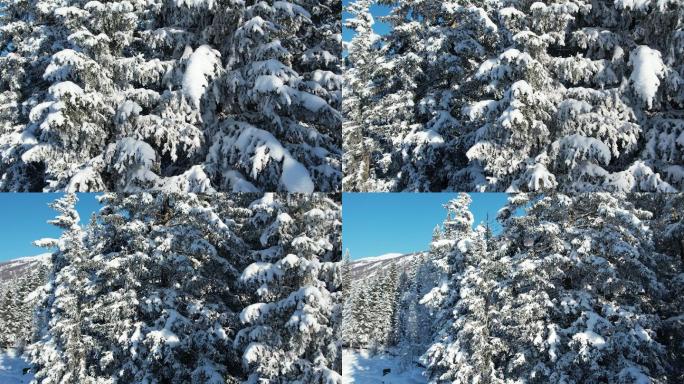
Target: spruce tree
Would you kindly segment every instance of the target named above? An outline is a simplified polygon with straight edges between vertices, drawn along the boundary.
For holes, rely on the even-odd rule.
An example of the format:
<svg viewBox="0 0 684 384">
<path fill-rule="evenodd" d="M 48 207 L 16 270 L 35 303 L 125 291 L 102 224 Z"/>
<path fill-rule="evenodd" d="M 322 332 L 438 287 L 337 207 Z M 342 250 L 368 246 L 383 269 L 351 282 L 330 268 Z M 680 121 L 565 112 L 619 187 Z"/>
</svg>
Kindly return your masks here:
<svg viewBox="0 0 684 384">
<path fill-rule="evenodd" d="M 52 268 L 48 282 L 49 291 L 45 293 L 37 311 L 37 321 L 36 346 L 32 351 L 32 361 L 36 369 L 36 381 L 60 381 L 66 383 L 89 382 L 89 376 L 86 356 L 93 342 L 92 338 L 83 332 L 84 322 L 83 310 L 87 295 L 87 288 L 91 282 L 91 276 L 85 272 L 89 260 L 87 247 L 84 241 L 84 232 L 80 225 L 80 218 L 75 206 L 78 199 L 75 194 L 66 194 L 49 205 L 59 214 L 55 218 L 47 222 L 63 230 L 60 239 L 43 239 L 36 241 L 36 245 L 52 248 L 57 246 L 57 251 L 52 254 Z"/>
<path fill-rule="evenodd" d="M 252 249 L 250 256 L 252 263 L 242 270 L 239 280 L 249 303 L 240 313 L 241 328 L 235 338 L 235 346 L 241 351 L 243 368 L 249 373 L 248 382 L 254 383 L 262 381 L 281 383 L 296 381 L 315 383 L 340 382 L 341 361 L 340 326 L 342 306 L 340 260 L 341 256 L 340 231 L 341 226 L 339 201 L 322 194 L 315 194 L 311 196 L 294 194 L 286 195 L 266 194 L 249 206 L 253 213 L 248 225 L 250 237 L 244 239 Z"/>
</svg>

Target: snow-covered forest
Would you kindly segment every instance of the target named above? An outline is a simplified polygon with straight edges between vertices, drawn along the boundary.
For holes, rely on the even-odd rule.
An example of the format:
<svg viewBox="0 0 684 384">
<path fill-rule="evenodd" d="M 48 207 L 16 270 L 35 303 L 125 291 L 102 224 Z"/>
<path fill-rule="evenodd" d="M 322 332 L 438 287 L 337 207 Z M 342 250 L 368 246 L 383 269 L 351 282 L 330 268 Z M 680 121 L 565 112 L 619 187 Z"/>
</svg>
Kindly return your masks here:
<svg viewBox="0 0 684 384">
<path fill-rule="evenodd" d="M 265 191 L 339 191 L 341 187 L 341 2 L 333 0 L 253 1 L 211 0 L 138 1 L 95 1 L 18 0 L 0 2 L 0 191 L 134 191 L 199 192 L 224 191 L 254 192 Z"/>
<path fill-rule="evenodd" d="M 375 263 L 371 258 L 354 261 L 344 257 L 344 286 L 348 290 L 343 307 L 343 345 L 351 360 L 343 365 L 353 371 L 349 381 L 359 377 L 381 377 L 385 368 L 390 376 L 406 370 L 405 382 L 414 382 L 416 369 L 424 368 L 427 383 L 672 383 L 684 381 L 684 222 L 682 194 L 624 194 L 592 193 L 569 196 L 562 194 L 513 194 L 497 215 L 503 229 L 497 234 L 482 225 L 474 226 L 470 195 L 462 194 L 445 204 L 446 218 L 435 228 L 428 252 L 396 257 Z"/>
<path fill-rule="evenodd" d="M 39 300 L 38 291 L 46 283 L 49 269 L 49 254 L 34 257 L 24 258 L 0 264 L 0 352 L 8 348 L 23 352 L 26 345 L 30 344 L 33 334 L 33 312 Z"/>
<path fill-rule="evenodd" d="M 346 48 L 343 112 L 344 168 L 343 186 L 346 191 L 560 191 L 565 193 L 593 191 L 658 192 L 684 190 L 684 2 L 677 0 L 505 0 L 499 1 L 357 0 L 350 4 L 345 25 L 356 32 Z M 374 19 L 368 8 L 375 3 L 393 6 L 390 15 L 383 19 L 392 26 L 387 35 L 379 36 L 373 30 Z"/>
<path fill-rule="evenodd" d="M 102 207 L 86 225 L 80 225 L 76 194 L 68 194 L 51 204 L 58 214 L 50 223 L 62 229 L 61 237 L 36 240 L 38 245 L 54 249 L 45 272 L 29 274 L 43 280 L 27 288 L 35 306 L 22 314 L 29 302 L 22 306 L 1 304 L 0 326 L 22 315 L 23 340 L 0 340 L 11 351 L 0 360 L 15 361 L 19 349 L 38 383 L 286 383 L 341 384 L 341 331 L 342 299 L 340 199 L 338 195 L 253 193 L 208 195 L 144 193 L 126 195 L 109 193 L 99 197 Z"/>
</svg>

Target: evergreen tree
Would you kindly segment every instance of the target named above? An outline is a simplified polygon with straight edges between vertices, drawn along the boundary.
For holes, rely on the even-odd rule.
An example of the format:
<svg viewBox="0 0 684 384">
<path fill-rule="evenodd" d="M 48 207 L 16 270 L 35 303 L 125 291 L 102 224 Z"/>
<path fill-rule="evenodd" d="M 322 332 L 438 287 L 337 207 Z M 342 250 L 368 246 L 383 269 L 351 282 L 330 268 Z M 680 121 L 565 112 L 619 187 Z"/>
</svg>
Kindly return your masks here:
<svg viewBox="0 0 684 384">
<path fill-rule="evenodd" d="M 248 382 L 255 383 L 265 381 L 276 383 L 296 381 L 311 383 L 341 382 L 340 320 L 342 300 L 341 296 L 340 243 L 340 205 L 335 199 L 317 194 L 310 196 L 293 194 L 280 196 L 268 194 L 249 205 L 254 214 L 247 225 L 250 236 L 244 240 L 252 247 L 252 263 L 245 268 L 239 278 L 248 301 L 252 303 L 241 311 L 240 318 L 243 325 L 235 337 L 235 345 L 241 351 L 244 370 L 250 372 Z"/>
<path fill-rule="evenodd" d="M 68 194 L 49 205 L 59 214 L 55 218 L 47 222 L 63 230 L 60 239 L 43 239 L 36 241 L 36 245 L 50 248 L 57 247 L 57 251 L 52 254 L 52 269 L 48 283 L 49 291 L 45 294 L 37 312 L 37 347 L 32 350 L 33 363 L 37 369 L 36 380 L 41 381 L 60 380 L 65 383 L 89 382 L 89 376 L 85 358 L 94 340 L 83 332 L 83 308 L 86 292 L 91 280 L 86 271 L 88 256 L 86 245 L 84 241 L 84 233 L 80 225 L 80 218 L 75 206 L 78 200 L 75 194 Z"/>
<path fill-rule="evenodd" d="M 496 278 L 497 274 L 496 265 L 488 253 L 484 227 L 479 226 L 470 236 L 460 239 L 458 246 L 463 265 L 462 271 L 458 271 L 450 276 L 450 288 L 448 293 L 450 297 L 440 309 L 444 323 L 422 358 L 427 367 L 427 375 L 435 382 L 491 382 L 495 365 L 492 360 L 493 351 L 501 348 L 501 343 L 496 336 L 496 326 L 498 314 L 494 308 L 492 292 L 497 283 Z"/>
<path fill-rule="evenodd" d="M 447 216 L 442 224 L 442 228 L 435 228 L 427 262 L 420 268 L 418 278 L 433 285 L 428 291 L 423 293 L 420 303 L 426 307 L 430 314 L 429 335 L 430 339 L 434 338 L 449 320 L 450 309 L 455 303 L 457 292 L 454 291 L 457 278 L 461 273 L 463 266 L 463 252 L 458 246 L 472 235 L 473 214 L 469 211 L 469 206 L 472 200 L 468 194 L 461 193 L 458 197 L 449 201 L 444 207 L 447 211 Z"/>
<path fill-rule="evenodd" d="M 368 0 L 360 0 L 350 3 L 347 10 L 353 17 L 345 20 L 345 26 L 354 30 L 356 34 L 346 46 L 347 58 L 344 87 L 343 109 L 345 117 L 342 127 L 344 143 L 343 165 L 344 175 L 343 183 L 345 190 L 353 190 L 364 191 L 377 189 L 376 185 L 367 185 L 372 178 L 371 158 L 370 149 L 374 146 L 373 139 L 364 128 L 369 117 L 365 109 L 371 99 L 374 86 L 373 78 L 377 59 L 380 55 L 378 43 L 380 38 L 373 30 L 374 19 L 369 10 L 374 1 Z"/>
</svg>

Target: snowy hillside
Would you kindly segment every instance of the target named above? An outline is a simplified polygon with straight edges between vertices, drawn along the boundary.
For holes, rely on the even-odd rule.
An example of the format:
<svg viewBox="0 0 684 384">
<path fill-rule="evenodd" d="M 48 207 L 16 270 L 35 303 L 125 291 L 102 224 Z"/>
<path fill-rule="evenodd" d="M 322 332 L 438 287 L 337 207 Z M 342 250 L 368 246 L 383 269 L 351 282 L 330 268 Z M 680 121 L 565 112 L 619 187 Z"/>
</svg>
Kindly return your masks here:
<svg viewBox="0 0 684 384">
<path fill-rule="evenodd" d="M 0 383 L 5 384 L 27 384 L 34 378 L 32 373 L 28 371 L 30 366 L 26 360 L 26 358 L 19 355 L 13 350 L 0 350 Z"/>
<path fill-rule="evenodd" d="M 373 355 L 364 350 L 360 351 L 344 350 L 343 355 L 343 384 L 423 384 L 427 383 L 427 379 L 422 375 L 423 369 L 416 365 L 405 366 L 398 357 L 388 354 Z"/>
<path fill-rule="evenodd" d="M 417 253 L 402 254 L 400 253 L 392 253 L 374 257 L 369 257 L 352 261 L 350 264 L 351 276 L 353 280 L 360 280 L 370 278 L 377 275 L 381 275 L 389 270 L 390 266 L 396 266 L 401 273 L 412 265 L 410 264 L 425 253 L 419 252 Z"/>
<path fill-rule="evenodd" d="M 0 292 L 4 286 L 11 283 L 17 279 L 37 269 L 39 266 L 44 265 L 49 262 L 51 254 L 50 253 L 38 254 L 40 255 L 19 258 L 0 263 Z"/>
</svg>

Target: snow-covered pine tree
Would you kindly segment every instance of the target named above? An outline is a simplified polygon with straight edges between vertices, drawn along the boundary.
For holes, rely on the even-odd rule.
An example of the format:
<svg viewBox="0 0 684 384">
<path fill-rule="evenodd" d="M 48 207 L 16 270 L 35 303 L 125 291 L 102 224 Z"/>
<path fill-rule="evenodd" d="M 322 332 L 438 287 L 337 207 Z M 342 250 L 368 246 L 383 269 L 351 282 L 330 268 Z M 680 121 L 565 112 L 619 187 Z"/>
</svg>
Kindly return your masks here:
<svg viewBox="0 0 684 384">
<path fill-rule="evenodd" d="M 29 0 L 10 3 L 3 12 L 0 34 L 0 72 L 0 115 L 3 121 L 0 133 L 0 189 L 15 191 L 97 191 L 108 190 L 131 191 L 155 189 L 169 192 L 190 191 L 196 192 L 277 190 L 302 192 L 339 190 L 341 182 L 341 160 L 340 107 L 341 99 L 339 2 L 283 1 L 242 4 L 226 0 L 149 3 L 80 1 L 64 4 L 50 0 Z"/>
<path fill-rule="evenodd" d="M 478 356 L 472 352 L 476 350 L 481 351 L 493 347 L 492 341 L 488 337 L 489 325 L 488 316 L 496 317 L 495 313 L 491 311 L 487 292 L 492 289 L 492 278 L 484 272 L 489 270 L 486 230 L 482 225 L 472 230 L 473 216 L 469 209 L 471 198 L 466 194 L 461 194 L 458 198 L 451 201 L 445 206 L 448 210 L 448 216 L 443 225 L 442 244 L 445 239 L 451 239 L 447 248 L 447 255 L 440 260 L 447 266 L 440 283 L 420 302 L 429 307 L 433 314 L 434 328 L 432 337 L 421 360 L 426 364 L 428 376 L 436 382 L 449 382 L 457 380 L 468 381 L 477 375 L 486 378 L 491 367 L 483 361 L 477 361 Z M 472 371 L 458 369 L 458 364 L 464 364 L 472 355 L 474 359 Z"/>
<path fill-rule="evenodd" d="M 368 306 L 365 308 L 369 335 L 369 340 L 367 346 L 374 350 L 384 350 L 394 345 L 393 335 L 393 331 L 396 326 L 395 319 L 397 304 L 397 265 L 391 264 L 388 269 L 387 273 L 377 279 L 373 278 L 369 280 L 368 290 L 367 294 L 369 298 Z"/>
<path fill-rule="evenodd" d="M 439 150 L 444 141 L 437 129 L 452 122 L 441 113 L 445 103 L 439 94 L 426 95 L 428 87 L 421 87 L 432 64 L 436 67 L 441 66 L 442 74 L 454 74 L 448 62 L 448 55 L 435 56 L 442 46 L 439 39 L 441 18 L 438 2 L 431 1 L 425 2 L 404 1 L 396 4 L 391 15 L 386 19 L 394 26 L 389 36 L 382 39 L 382 46 L 378 53 L 376 49 L 349 50 L 348 61 L 351 65 L 346 80 L 350 86 L 352 95 L 363 95 L 366 102 L 354 108 L 353 104 L 361 101 L 352 96 L 347 102 L 350 108 L 343 109 L 350 123 L 345 132 L 346 148 L 351 155 L 345 158 L 346 176 L 354 190 L 376 190 L 383 191 L 409 189 L 416 190 L 430 190 L 439 180 L 439 175 L 433 172 L 439 167 Z M 369 40 L 363 32 L 373 25 L 366 23 L 356 37 L 362 42 Z M 369 2 L 360 2 L 356 8 L 367 6 Z M 369 57 L 358 57 L 360 52 Z M 357 16 L 353 21 L 364 19 Z M 421 125 L 428 122 L 427 129 Z M 366 61 L 372 57 L 372 64 Z"/>
<path fill-rule="evenodd" d="M 342 262 L 341 266 L 342 270 L 342 286 L 343 290 L 350 290 L 352 287 L 352 278 L 351 261 L 351 257 L 349 249 L 346 249 L 344 254 L 342 258 Z"/>
<path fill-rule="evenodd" d="M 344 338 L 345 345 L 351 348 L 367 348 L 377 351 L 396 346 L 399 341 L 398 329 L 400 321 L 399 302 L 400 297 L 398 269 L 396 265 L 390 264 L 387 274 L 377 275 L 355 280 L 347 298 L 346 309 L 343 316 Z"/>
<path fill-rule="evenodd" d="M 373 30 L 374 19 L 370 12 L 371 0 L 359 0 L 349 4 L 347 10 L 353 17 L 345 20 L 345 26 L 355 31 L 355 35 L 350 42 L 346 44 L 347 57 L 345 71 L 343 107 L 344 119 L 342 127 L 344 144 L 343 165 L 344 177 L 343 182 L 344 190 L 351 191 L 365 191 L 379 189 L 374 185 L 365 185 L 374 178 L 368 173 L 374 171 L 371 167 L 371 149 L 375 146 L 373 142 L 374 138 L 363 128 L 367 125 L 368 114 L 366 107 L 371 100 L 373 93 L 373 74 L 376 67 L 376 60 L 379 56 L 379 37 Z"/>
<path fill-rule="evenodd" d="M 93 345 L 94 341 L 90 335 L 84 334 L 83 329 L 86 320 L 83 315 L 83 308 L 88 298 L 87 288 L 91 282 L 91 276 L 86 272 L 89 261 L 88 249 L 84 241 L 84 232 L 80 224 L 80 217 L 75 207 L 78 200 L 75 194 L 66 194 L 49 205 L 59 214 L 55 218 L 47 222 L 63 230 L 60 239 L 51 239 L 47 238 L 36 241 L 36 245 L 48 248 L 58 248 L 52 255 L 52 267 L 41 302 L 36 312 L 36 320 L 37 326 L 34 346 L 31 351 L 32 362 L 36 370 L 36 381 L 73 383 L 88 382 L 90 377 L 86 360 L 86 356 Z"/>
<path fill-rule="evenodd" d="M 2 293 L 2 297 L 0 299 L 0 329 L 2 329 L 2 333 L 0 335 L 0 347 L 4 349 L 9 348 L 14 346 L 18 338 L 17 336 L 19 323 L 17 314 L 19 307 L 19 303 L 16 297 L 16 293 L 13 289 L 9 288 Z"/>
<path fill-rule="evenodd" d="M 684 377 L 684 218 L 681 208 L 684 204 L 684 194 L 651 194 L 639 193 L 628 195 L 629 200 L 639 209 L 644 209 L 653 213 L 653 217 L 648 222 L 649 226 L 655 235 L 654 240 L 656 250 L 661 254 L 656 256 L 660 256 L 655 269 L 658 278 L 668 290 L 666 294 L 657 304 L 659 314 L 663 321 L 661 330 L 657 333 L 656 340 L 666 348 L 669 361 L 668 368 L 668 377 L 672 380 L 676 381 Z"/>
<path fill-rule="evenodd" d="M 494 366 L 491 360 L 491 351 L 501 347 L 496 337 L 496 325 L 498 313 L 494 309 L 492 292 L 496 285 L 496 263 L 491 260 L 485 235 L 485 227 L 479 226 L 468 236 L 458 240 L 458 251 L 463 268 L 449 276 L 449 298 L 440 309 L 443 320 L 442 327 L 438 332 L 422 358 L 427 368 L 427 374 L 433 382 L 471 381 L 492 382 Z"/>
<path fill-rule="evenodd" d="M 514 197 L 508 213 L 521 205 L 529 205 L 525 215 L 505 218 L 500 250 L 495 258 L 491 258 L 495 279 L 492 288 L 472 297 L 473 304 L 479 300 L 493 306 L 487 313 L 496 315 L 496 320 L 483 327 L 489 340 L 485 348 L 473 350 L 470 354 L 456 354 L 452 360 L 452 374 L 475 375 L 484 365 L 491 380 L 515 380 L 525 378 L 540 382 L 632 382 L 640 380 L 661 381 L 665 379 L 667 362 L 664 346 L 654 339 L 663 325 L 656 304 L 667 291 L 655 272 L 658 257 L 647 222 L 651 217 L 650 213 L 636 208 L 622 195 L 596 194 L 581 194 L 576 196 L 553 195 L 536 198 Z M 481 281 L 491 281 L 487 268 L 482 268 L 479 276 L 474 276 Z M 477 321 L 481 322 L 488 317 L 481 312 Z"/>
<path fill-rule="evenodd" d="M 227 101 L 219 105 L 228 116 L 216 125 L 207 160 L 211 171 L 219 175 L 223 189 L 244 190 L 246 183 L 260 185 L 269 190 L 304 192 L 337 190 L 341 181 L 340 157 L 341 139 L 341 76 L 339 2 L 331 1 L 319 2 L 303 1 L 299 3 L 275 2 L 271 5 L 261 2 L 247 5 L 236 20 L 237 24 L 230 48 L 225 53 L 228 58 L 227 73 L 222 87 Z"/>
<path fill-rule="evenodd" d="M 93 259 L 97 263 L 93 272 L 98 278 L 92 289 L 95 296 L 87 311 L 90 331 L 101 335 L 97 347 L 91 350 L 92 364 L 98 366 L 96 377 L 117 377 L 121 380 L 133 382 L 169 382 L 217 383 L 238 381 L 242 373 L 237 365 L 238 355 L 232 350 L 232 338 L 237 327 L 240 295 L 235 283 L 247 251 L 237 232 L 241 223 L 248 215 L 243 207 L 250 197 L 218 194 L 203 196 L 188 194 L 105 195 L 101 200 L 105 205 L 98 224 L 91 224 L 91 242 L 97 246 Z"/>
<path fill-rule="evenodd" d="M 251 247 L 251 263 L 242 272 L 239 279 L 249 304 L 240 314 L 242 326 L 235 338 L 235 346 L 241 351 L 243 368 L 249 375 L 247 382 L 289 383 L 294 381 L 310 383 L 341 383 L 341 327 L 342 298 L 341 281 L 340 204 L 336 197 L 320 194 L 306 195 L 294 194 L 284 195 L 267 194 L 250 205 L 253 214 L 246 226 L 244 241 Z"/>
<path fill-rule="evenodd" d="M 393 263 L 389 268 L 382 285 L 383 291 L 383 303 L 382 314 L 387 317 L 384 339 L 384 344 L 386 348 L 397 344 L 397 341 L 395 331 L 398 325 L 397 318 L 399 295 L 399 280 L 398 267 Z"/>
<path fill-rule="evenodd" d="M 367 348 L 373 344 L 373 338 L 374 320 L 376 320 L 373 313 L 374 308 L 373 305 L 371 284 L 370 280 L 355 281 L 355 286 L 352 295 L 351 318 L 353 319 L 349 325 L 349 336 L 346 340 L 351 347 L 362 348 Z"/>
<path fill-rule="evenodd" d="M 458 246 L 472 236 L 473 215 L 469 209 L 472 199 L 467 193 L 460 193 L 456 198 L 451 200 L 444 205 L 447 215 L 440 227 L 435 228 L 427 260 L 418 271 L 417 278 L 429 284 L 422 293 L 420 303 L 430 312 L 430 322 L 424 326 L 430 331 L 429 340 L 434 339 L 450 320 L 451 309 L 458 297 L 458 293 L 455 288 L 460 275 L 463 269 L 463 252 Z"/>
<path fill-rule="evenodd" d="M 354 334 L 355 321 L 353 315 L 353 308 L 355 304 L 355 300 L 356 288 L 352 281 L 351 268 L 351 256 L 348 248 L 344 254 L 342 260 L 342 281 L 343 303 L 342 319 L 343 319 L 341 327 L 343 348 L 347 346 L 353 347 L 351 342 Z"/>
<path fill-rule="evenodd" d="M 342 320 L 342 340 L 343 348 L 355 348 L 356 323 L 356 319 L 354 316 L 354 308 L 356 304 L 357 291 L 355 286 L 354 288 L 350 288 L 344 291 L 345 295 L 343 305 Z"/>
</svg>

